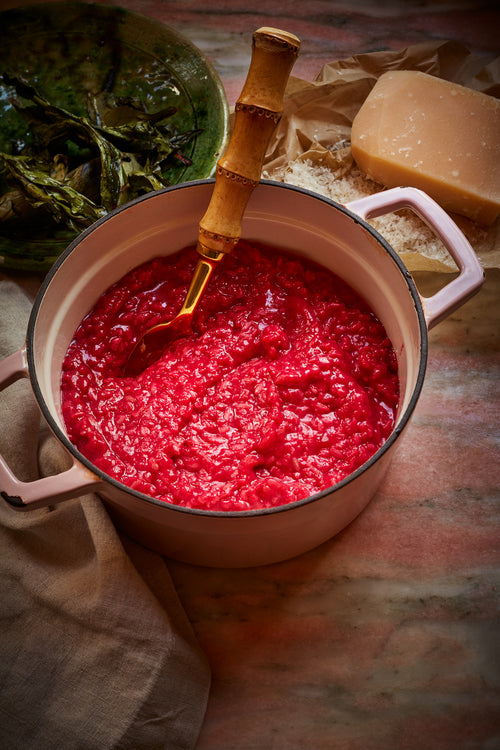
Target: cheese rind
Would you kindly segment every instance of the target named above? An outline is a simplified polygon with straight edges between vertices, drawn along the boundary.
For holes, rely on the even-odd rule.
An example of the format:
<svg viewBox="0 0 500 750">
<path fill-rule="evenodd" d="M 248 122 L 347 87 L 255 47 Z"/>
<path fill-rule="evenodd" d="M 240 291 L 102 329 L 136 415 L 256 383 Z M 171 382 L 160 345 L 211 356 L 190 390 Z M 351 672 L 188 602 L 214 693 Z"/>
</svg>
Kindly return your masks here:
<svg viewBox="0 0 500 750">
<path fill-rule="evenodd" d="M 481 223 L 491 224 L 500 213 L 500 101 L 493 97 L 418 71 L 394 71 L 382 74 L 354 119 L 351 132 L 351 147 L 353 157 L 360 169 L 371 179 L 387 187 L 412 186 L 422 189 L 447 210 L 459 213 Z"/>
</svg>

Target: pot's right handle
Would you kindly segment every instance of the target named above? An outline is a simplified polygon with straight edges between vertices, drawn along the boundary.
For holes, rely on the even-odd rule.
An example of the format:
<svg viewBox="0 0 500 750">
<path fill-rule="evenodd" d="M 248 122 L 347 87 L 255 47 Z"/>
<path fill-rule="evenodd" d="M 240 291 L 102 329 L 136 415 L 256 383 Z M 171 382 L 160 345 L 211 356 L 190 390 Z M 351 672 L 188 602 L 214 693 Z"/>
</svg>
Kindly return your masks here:
<svg viewBox="0 0 500 750">
<path fill-rule="evenodd" d="M 345 207 L 364 219 L 375 217 L 403 208 L 409 208 L 415 211 L 438 236 L 458 266 L 459 275 L 432 296 L 421 298 L 428 330 L 441 321 L 476 293 L 484 281 L 484 271 L 471 245 L 453 220 L 437 203 L 421 190 L 410 187 L 399 187 L 377 193 L 348 203 Z"/>
<path fill-rule="evenodd" d="M 47 506 L 79 496 L 83 491 L 91 489 L 95 491 L 100 485 L 98 477 L 87 469 L 74 458 L 72 467 L 55 476 L 48 476 L 29 482 L 24 482 L 18 479 L 11 470 L 4 458 L 0 454 L 0 495 L 13 509 L 24 511 Z M 25 347 L 12 354 L 0 362 L 0 390 L 4 389 L 21 378 L 29 378 Z"/>
</svg>

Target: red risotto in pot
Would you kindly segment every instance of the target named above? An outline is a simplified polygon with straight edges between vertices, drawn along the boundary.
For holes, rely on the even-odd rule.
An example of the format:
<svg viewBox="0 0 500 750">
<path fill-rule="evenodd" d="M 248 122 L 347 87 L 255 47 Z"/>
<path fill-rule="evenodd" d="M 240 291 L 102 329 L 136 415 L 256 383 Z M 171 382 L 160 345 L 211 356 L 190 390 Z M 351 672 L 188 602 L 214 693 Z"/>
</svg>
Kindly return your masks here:
<svg viewBox="0 0 500 750">
<path fill-rule="evenodd" d="M 268 247 L 242 242 L 216 269 L 193 320 L 193 335 L 175 342 L 158 361 L 136 378 L 124 378 L 121 371 L 136 341 L 152 324 L 173 318 L 181 306 L 198 257 L 194 247 L 139 266 L 105 292 L 77 330 L 64 360 L 62 376 L 62 409 L 70 441 L 97 467 L 131 488 L 173 504 L 215 511 L 239 511 L 277 506 L 299 500 L 337 483 L 363 464 L 384 443 L 393 428 L 398 400 L 397 361 L 386 331 L 364 301 L 333 273 L 311 262 Z"/>
</svg>

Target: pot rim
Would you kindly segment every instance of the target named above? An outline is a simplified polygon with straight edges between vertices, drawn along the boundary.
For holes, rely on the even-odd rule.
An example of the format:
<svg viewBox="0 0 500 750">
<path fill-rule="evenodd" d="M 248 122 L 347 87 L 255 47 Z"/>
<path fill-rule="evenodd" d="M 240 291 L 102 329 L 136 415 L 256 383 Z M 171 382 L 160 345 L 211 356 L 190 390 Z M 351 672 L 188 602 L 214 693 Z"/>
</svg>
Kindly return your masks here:
<svg viewBox="0 0 500 750">
<path fill-rule="evenodd" d="M 419 365 L 414 388 L 406 408 L 397 421 L 397 425 L 385 442 L 368 460 L 342 480 L 331 486 L 298 501 L 274 507 L 239 511 L 215 511 L 176 505 L 139 492 L 111 477 L 96 466 L 75 447 L 54 419 L 44 399 L 35 368 L 33 340 L 38 312 L 45 294 L 59 268 L 82 240 L 99 226 L 132 206 L 159 195 L 215 182 L 215 178 L 205 178 L 171 186 L 143 195 L 113 210 L 80 233 L 59 256 L 47 274 L 34 301 L 27 328 L 26 353 L 31 385 L 41 411 L 51 430 L 69 452 L 73 456 L 104 483 L 109 483 L 117 489 L 155 506 L 193 515 L 223 518 L 243 518 L 276 514 L 314 503 L 339 490 L 370 469 L 391 447 L 409 422 L 421 392 L 426 371 L 428 351 L 428 334 L 423 307 L 413 278 L 399 256 L 382 235 L 363 219 L 344 205 L 305 188 L 262 178 L 259 184 L 300 193 L 329 205 L 344 214 L 372 235 L 398 268 L 405 281 L 414 304 L 418 322 L 420 337 Z"/>
</svg>

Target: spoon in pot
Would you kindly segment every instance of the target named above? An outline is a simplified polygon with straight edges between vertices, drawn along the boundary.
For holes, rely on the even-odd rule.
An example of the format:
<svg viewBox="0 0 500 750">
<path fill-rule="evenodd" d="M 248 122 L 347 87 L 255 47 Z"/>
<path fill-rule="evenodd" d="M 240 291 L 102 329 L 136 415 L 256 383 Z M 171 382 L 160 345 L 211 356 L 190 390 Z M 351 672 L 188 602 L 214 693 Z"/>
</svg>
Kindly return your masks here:
<svg viewBox="0 0 500 750">
<path fill-rule="evenodd" d="M 270 138 L 281 117 L 285 87 L 292 67 L 299 52 L 300 42 L 296 36 L 285 31 L 263 27 L 253 33 L 251 62 L 243 89 L 235 107 L 234 125 L 226 152 L 217 162 L 215 184 L 207 210 L 200 222 L 197 249 L 199 257 L 185 300 L 179 312 L 171 321 L 157 324 L 147 330 L 137 343 L 124 367 L 124 377 L 135 377 L 161 356 L 167 347 L 177 339 L 190 333 L 193 314 L 215 267 L 235 246 L 240 238 L 243 215 L 252 192 L 260 180 L 263 161 Z"/>
</svg>

